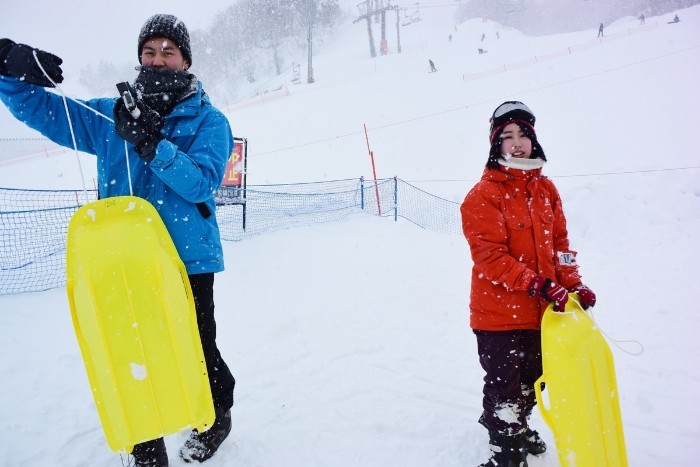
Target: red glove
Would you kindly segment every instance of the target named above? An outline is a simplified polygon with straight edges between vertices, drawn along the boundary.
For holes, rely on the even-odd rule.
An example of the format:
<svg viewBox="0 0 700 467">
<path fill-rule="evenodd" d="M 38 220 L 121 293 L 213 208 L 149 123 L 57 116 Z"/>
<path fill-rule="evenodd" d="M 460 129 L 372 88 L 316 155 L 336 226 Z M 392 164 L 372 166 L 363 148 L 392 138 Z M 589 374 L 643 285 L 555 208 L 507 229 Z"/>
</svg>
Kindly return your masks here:
<svg viewBox="0 0 700 467">
<path fill-rule="evenodd" d="M 570 289 L 570 292 L 574 292 L 578 294 L 582 308 L 585 310 L 589 308 L 594 306 L 596 302 L 596 296 L 594 292 L 586 286 L 582 284 L 578 284 Z"/>
<path fill-rule="evenodd" d="M 553 308 L 554 311 L 563 312 L 568 301 L 568 291 L 562 286 L 543 276 L 537 276 L 533 278 L 528 287 L 528 292 L 531 297 L 540 296 L 554 304 Z"/>
</svg>

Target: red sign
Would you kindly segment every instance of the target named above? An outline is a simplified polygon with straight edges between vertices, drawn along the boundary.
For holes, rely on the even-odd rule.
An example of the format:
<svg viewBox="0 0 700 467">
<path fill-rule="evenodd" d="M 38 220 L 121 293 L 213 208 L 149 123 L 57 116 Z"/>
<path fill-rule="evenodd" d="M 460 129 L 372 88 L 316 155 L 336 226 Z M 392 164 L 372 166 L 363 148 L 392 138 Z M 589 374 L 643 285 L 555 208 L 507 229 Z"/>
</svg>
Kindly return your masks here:
<svg viewBox="0 0 700 467">
<path fill-rule="evenodd" d="M 243 161 L 244 141 L 235 141 L 234 149 L 227 163 L 224 178 L 222 182 L 222 186 L 229 186 L 240 187 L 242 184 Z"/>
</svg>

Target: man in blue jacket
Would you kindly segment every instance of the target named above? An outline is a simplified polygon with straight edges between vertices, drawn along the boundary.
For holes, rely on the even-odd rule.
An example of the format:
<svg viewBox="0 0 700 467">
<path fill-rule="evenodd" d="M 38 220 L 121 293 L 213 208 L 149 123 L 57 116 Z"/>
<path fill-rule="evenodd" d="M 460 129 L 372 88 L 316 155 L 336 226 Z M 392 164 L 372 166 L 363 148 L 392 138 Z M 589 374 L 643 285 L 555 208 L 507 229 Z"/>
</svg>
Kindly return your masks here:
<svg viewBox="0 0 700 467">
<path fill-rule="evenodd" d="M 84 101 L 87 108 L 68 100 L 68 108 L 78 150 L 97 155 L 98 189 L 100 198 L 130 195 L 126 157 L 129 162 L 133 195 L 149 200 L 159 212 L 187 269 L 194 297 L 199 329 L 217 418 L 211 429 L 201 433 L 194 430 L 179 453 L 183 460 L 203 462 L 213 455 L 230 431 L 235 380 L 217 348 L 213 293 L 214 273 L 224 270 L 222 245 L 215 213 L 214 194 L 222 180 L 226 164 L 235 144 L 227 118 L 213 106 L 196 77 L 188 71 L 192 63 L 189 35 L 185 25 L 176 16 L 159 14 L 149 18 L 143 26 L 138 38 L 139 73 L 133 85 L 139 112 L 132 114 L 121 99 L 101 98 Z M 68 120 L 61 97 L 44 89 L 62 82 L 61 59 L 54 55 L 7 39 L 0 39 L 0 98 L 16 118 L 58 144 L 74 147 Z M 135 446 L 133 453 L 137 466 L 168 466 L 168 459 L 164 442 L 162 438 Z M 94 113 L 91 109 L 113 117 L 114 123 Z M 124 141 L 128 142 L 125 156 Z"/>
</svg>

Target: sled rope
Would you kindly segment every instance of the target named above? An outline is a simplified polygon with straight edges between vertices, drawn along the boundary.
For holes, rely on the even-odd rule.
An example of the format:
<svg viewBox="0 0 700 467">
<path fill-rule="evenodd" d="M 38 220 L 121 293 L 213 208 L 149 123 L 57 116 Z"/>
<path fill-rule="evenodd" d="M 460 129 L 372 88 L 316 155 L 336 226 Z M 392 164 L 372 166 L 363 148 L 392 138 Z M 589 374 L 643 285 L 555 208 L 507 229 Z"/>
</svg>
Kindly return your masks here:
<svg viewBox="0 0 700 467">
<path fill-rule="evenodd" d="M 124 462 L 124 457 L 122 453 L 120 453 L 120 457 L 121 461 L 123 467 L 135 467 L 135 458 L 129 453 L 126 454 L 126 465 Z"/>
<path fill-rule="evenodd" d="M 42 65 L 34 49 L 33 54 L 35 61 L 44 75 L 61 94 L 69 126 L 73 145 L 74 153 L 79 169 L 86 204 L 89 203 L 84 173 L 78 152 L 77 145 L 72 122 L 67 104 L 67 98 L 75 103 L 91 111 L 112 123 L 114 123 L 113 119 L 86 105 L 78 100 L 66 95 L 62 88 L 50 77 Z M 124 140 L 124 147 L 130 196 L 133 196 L 132 180 L 128 155 L 127 143 Z"/>
<path fill-rule="evenodd" d="M 61 93 L 64 106 L 68 121 L 74 149 L 74 153 L 77 161 L 81 177 L 82 184 L 86 205 L 89 201 L 84 174 L 82 166 L 77 149 L 77 145 L 71 120 L 67 104 L 66 96 L 62 89 L 52 79 L 45 70 L 37 56 L 36 50 L 32 51 L 35 60 L 44 75 Z"/>
<path fill-rule="evenodd" d="M 625 353 L 633 356 L 637 356 L 641 355 L 644 351 L 644 347 L 642 343 L 636 340 L 618 340 L 614 339 L 608 335 L 598 323 L 595 319 L 592 308 L 589 308 L 587 311 L 589 316 L 593 322 L 595 326 L 599 329 L 602 335 L 611 343 L 616 347 Z M 635 351 L 626 350 L 621 344 L 625 344 L 627 343 L 632 343 L 637 345 L 639 350 Z M 580 304 L 577 299 L 571 298 L 573 300 Z"/>
<path fill-rule="evenodd" d="M 614 345 L 622 351 L 628 355 L 637 356 L 641 355 L 644 351 L 644 345 L 639 341 L 631 339 L 623 340 L 618 340 L 614 339 L 607 334 L 600 326 L 594 318 L 591 311 L 590 316 L 593 321 L 595 325 L 601 332 L 604 336 L 607 339 Z M 626 350 L 621 344 L 627 344 L 630 343 L 634 344 L 638 347 L 638 351 Z"/>
</svg>

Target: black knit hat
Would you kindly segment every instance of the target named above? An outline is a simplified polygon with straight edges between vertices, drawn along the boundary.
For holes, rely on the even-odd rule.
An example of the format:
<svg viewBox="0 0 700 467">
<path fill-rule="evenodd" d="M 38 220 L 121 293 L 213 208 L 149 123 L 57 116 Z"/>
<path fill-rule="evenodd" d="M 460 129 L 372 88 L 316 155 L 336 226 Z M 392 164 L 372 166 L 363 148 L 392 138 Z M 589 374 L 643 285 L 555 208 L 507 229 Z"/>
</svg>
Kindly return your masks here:
<svg viewBox="0 0 700 467">
<path fill-rule="evenodd" d="M 490 130 L 490 142 L 493 144 L 497 139 L 504 127 L 513 122 L 526 124 L 535 134 L 534 127 L 536 119 L 532 111 L 526 105 L 519 101 L 507 101 L 498 106 L 495 110 L 490 120 L 491 125 Z"/>
<path fill-rule="evenodd" d="M 138 38 L 138 54 L 139 62 L 141 63 L 142 48 L 145 42 L 154 37 L 164 37 L 173 41 L 180 49 L 184 58 L 191 67 L 192 60 L 189 34 L 185 24 L 174 15 L 164 14 L 156 14 L 148 19 L 143 25 Z"/>
<path fill-rule="evenodd" d="M 535 159 L 537 158 L 547 161 L 547 159 L 543 149 L 537 138 L 534 127 L 536 119 L 533 113 L 526 105 L 519 101 L 507 101 L 498 106 L 489 120 L 491 124 L 490 129 L 490 140 L 491 146 L 486 166 L 492 168 L 498 168 L 501 160 L 503 160 L 501 153 L 501 141 L 500 136 L 504 128 L 510 123 L 516 123 L 527 137 L 532 141 L 532 153 L 531 158 Z"/>
</svg>

